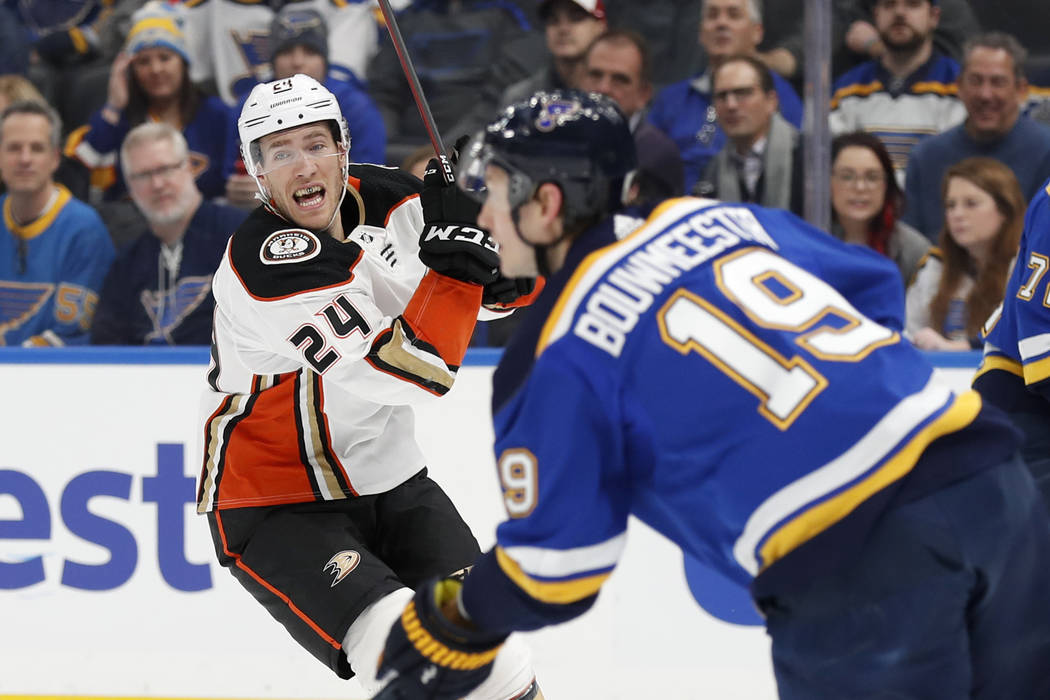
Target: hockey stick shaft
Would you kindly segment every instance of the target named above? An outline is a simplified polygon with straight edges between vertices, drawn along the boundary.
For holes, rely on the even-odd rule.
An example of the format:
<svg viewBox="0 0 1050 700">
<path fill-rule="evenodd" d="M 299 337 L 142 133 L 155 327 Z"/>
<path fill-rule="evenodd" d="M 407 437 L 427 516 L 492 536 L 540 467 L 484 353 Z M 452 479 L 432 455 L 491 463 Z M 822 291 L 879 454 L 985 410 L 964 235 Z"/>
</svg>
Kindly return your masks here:
<svg viewBox="0 0 1050 700">
<path fill-rule="evenodd" d="M 443 142 L 423 91 L 392 9 L 389 0 L 378 0 L 379 5 L 392 40 L 395 50 L 428 135 L 435 152 L 442 166 L 441 171 L 445 182 L 449 184 L 455 181 Z"/>
</svg>

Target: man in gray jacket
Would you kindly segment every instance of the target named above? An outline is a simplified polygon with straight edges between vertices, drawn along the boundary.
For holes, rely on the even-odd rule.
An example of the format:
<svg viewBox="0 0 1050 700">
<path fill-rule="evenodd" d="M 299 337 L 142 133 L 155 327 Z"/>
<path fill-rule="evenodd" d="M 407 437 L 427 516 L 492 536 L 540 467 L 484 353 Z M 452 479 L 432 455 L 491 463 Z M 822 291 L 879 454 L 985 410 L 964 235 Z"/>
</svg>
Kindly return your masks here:
<svg viewBox="0 0 1050 700">
<path fill-rule="evenodd" d="M 727 143 L 709 163 L 694 189 L 693 194 L 729 201 L 749 202 L 789 210 L 801 215 L 802 197 L 801 160 L 799 156 L 800 140 L 798 131 L 778 113 L 779 100 L 770 70 L 759 59 L 749 56 L 738 56 L 726 60 L 712 73 L 712 96 L 719 124 L 728 137 Z"/>
</svg>

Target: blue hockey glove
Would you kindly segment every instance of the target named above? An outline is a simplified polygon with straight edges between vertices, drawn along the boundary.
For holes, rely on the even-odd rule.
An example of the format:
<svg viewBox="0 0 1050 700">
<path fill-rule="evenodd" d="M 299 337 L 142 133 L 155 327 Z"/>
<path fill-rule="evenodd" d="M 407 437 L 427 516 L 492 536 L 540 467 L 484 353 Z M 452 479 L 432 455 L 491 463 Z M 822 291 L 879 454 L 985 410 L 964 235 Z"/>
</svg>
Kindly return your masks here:
<svg viewBox="0 0 1050 700">
<path fill-rule="evenodd" d="M 378 670 L 378 679 L 390 680 L 374 700 L 459 700 L 483 682 L 491 672 L 493 662 L 507 635 L 486 635 L 454 622 L 442 611 L 442 606 L 454 603 L 462 584 L 460 580 L 447 578 L 429 582 L 420 587 L 390 631 Z"/>
<path fill-rule="evenodd" d="M 426 266 L 440 273 L 465 282 L 484 285 L 494 281 L 499 276 L 499 258 L 496 245 L 485 230 L 477 226 L 478 204 L 471 197 L 456 186 L 453 179 L 451 184 L 446 183 L 442 171 L 448 173 L 451 179 L 451 166 L 447 160 L 434 158 L 428 162 L 420 197 L 424 219 L 424 228 L 420 238 L 420 258 Z"/>
</svg>

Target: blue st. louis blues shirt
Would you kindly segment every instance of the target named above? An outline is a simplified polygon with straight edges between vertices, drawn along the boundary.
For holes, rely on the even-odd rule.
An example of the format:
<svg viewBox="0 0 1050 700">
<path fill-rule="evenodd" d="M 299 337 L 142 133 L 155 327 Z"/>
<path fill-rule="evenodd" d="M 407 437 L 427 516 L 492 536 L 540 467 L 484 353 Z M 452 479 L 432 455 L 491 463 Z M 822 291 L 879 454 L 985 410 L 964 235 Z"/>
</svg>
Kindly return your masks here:
<svg viewBox="0 0 1050 700">
<path fill-rule="evenodd" d="M 182 239 L 182 250 L 176 273 L 172 276 L 163 261 L 160 240 L 148 232 L 144 232 L 120 251 L 103 286 L 91 336 L 92 344 L 123 345 L 163 344 L 172 345 L 210 345 L 214 300 L 211 290 L 212 277 L 219 264 L 231 234 L 247 216 L 247 212 L 231 207 L 204 201 L 193 215 Z"/>
<path fill-rule="evenodd" d="M 66 187 L 56 184 L 55 195 L 46 210 L 34 221 L 22 226 L 15 222 L 9 195 L 0 197 L 2 216 L 0 223 L 0 345 L 55 346 L 85 344 L 87 340 L 102 281 L 114 257 L 114 248 L 105 225 L 94 209 L 73 197 Z"/>
</svg>

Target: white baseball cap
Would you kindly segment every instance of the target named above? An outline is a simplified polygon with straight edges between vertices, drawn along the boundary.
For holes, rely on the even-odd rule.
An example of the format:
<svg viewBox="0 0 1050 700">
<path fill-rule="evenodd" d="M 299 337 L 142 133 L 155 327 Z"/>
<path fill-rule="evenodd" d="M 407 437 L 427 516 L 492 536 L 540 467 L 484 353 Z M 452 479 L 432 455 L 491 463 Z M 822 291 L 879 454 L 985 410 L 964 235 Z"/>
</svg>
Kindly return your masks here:
<svg viewBox="0 0 1050 700">
<path fill-rule="evenodd" d="M 606 12 L 603 0 L 569 0 L 574 4 L 578 6 L 597 19 L 601 20 L 606 18 Z M 538 13 L 541 18 L 545 18 L 545 16 L 549 11 L 549 7 L 554 0 L 542 0 L 538 9 Z"/>
</svg>

